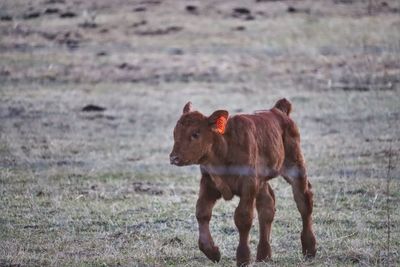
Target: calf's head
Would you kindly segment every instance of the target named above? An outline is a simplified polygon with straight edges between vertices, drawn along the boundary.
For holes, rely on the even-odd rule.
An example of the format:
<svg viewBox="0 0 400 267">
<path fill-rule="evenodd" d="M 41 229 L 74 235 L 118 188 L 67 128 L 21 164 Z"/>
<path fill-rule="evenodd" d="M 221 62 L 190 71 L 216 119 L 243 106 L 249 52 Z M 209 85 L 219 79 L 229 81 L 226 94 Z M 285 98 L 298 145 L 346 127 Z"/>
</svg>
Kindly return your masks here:
<svg viewBox="0 0 400 267">
<path fill-rule="evenodd" d="M 218 110 L 208 117 L 197 111 L 193 111 L 191 102 L 188 102 L 183 109 L 183 113 L 177 123 L 173 132 L 174 138 L 174 144 L 173 149 L 170 155 L 170 163 L 178 166 L 182 166 L 196 164 L 200 164 L 205 161 L 213 146 L 214 141 L 217 135 L 223 135 L 224 133 L 229 113 L 225 110 Z"/>
</svg>

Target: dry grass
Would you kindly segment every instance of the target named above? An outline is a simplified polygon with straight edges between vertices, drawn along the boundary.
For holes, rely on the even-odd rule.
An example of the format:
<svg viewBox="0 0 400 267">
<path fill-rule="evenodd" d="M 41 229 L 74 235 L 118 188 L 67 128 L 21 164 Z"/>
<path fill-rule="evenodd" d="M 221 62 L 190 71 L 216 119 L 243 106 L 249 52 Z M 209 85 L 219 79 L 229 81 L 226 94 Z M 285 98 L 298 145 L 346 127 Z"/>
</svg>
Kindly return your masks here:
<svg viewBox="0 0 400 267">
<path fill-rule="evenodd" d="M 395 266 L 400 264 L 399 200 L 400 104 L 400 59 L 399 2 L 386 0 L 387 5 L 371 0 L 372 8 L 368 8 L 368 1 L 352 1 L 348 4 L 331 2 L 299 1 L 250 1 L 190 2 L 198 7 L 198 15 L 185 11 L 185 1 L 155 4 L 120 1 L 86 1 L 73 5 L 32 0 L 32 8 L 42 13 L 37 19 L 23 19 L 30 7 L 23 0 L 0 3 L 0 18 L 9 15 L 14 20 L 0 22 L 0 266 L 86 265 L 91 266 L 213 266 L 197 248 L 197 225 L 194 212 L 199 176 L 197 167 L 177 168 L 169 165 L 168 157 L 172 144 L 172 130 L 184 104 L 190 99 L 196 108 L 207 114 L 218 108 L 225 108 L 233 114 L 268 108 L 280 97 L 288 97 L 294 104 L 293 116 L 300 126 L 303 147 L 315 193 L 315 228 L 319 245 L 316 259 L 305 262 L 301 255 L 299 235 L 301 223 L 288 185 L 281 178 L 271 181 L 277 196 L 277 213 L 272 232 L 273 261 L 255 266 L 327 266 L 372 265 Z M 213 215 L 212 232 L 222 252 L 222 266 L 233 266 L 238 236 L 232 218 L 238 199 L 228 202 L 220 201 Z M 245 6 L 250 9 L 254 20 L 232 17 L 232 8 Z M 96 13 L 95 28 L 78 26 L 86 21 L 83 10 Z M 89 103 L 106 107 L 105 112 L 87 113 L 80 110 Z M 393 161 L 389 196 L 386 191 L 388 155 Z M 387 250 L 387 197 L 389 199 L 391 238 Z M 251 242 L 255 253 L 258 229 L 255 219 Z M 70 9 L 78 15 L 64 20 L 57 14 Z M 59 13 L 48 15 L 44 11 L 48 7 L 59 8 Z M 288 6 L 295 7 L 296 13 L 287 13 Z M 139 7 L 146 7 L 145 12 L 132 12 Z M 142 35 L 147 31 L 157 35 Z M 175 31 L 170 27 L 183 27 Z"/>
</svg>

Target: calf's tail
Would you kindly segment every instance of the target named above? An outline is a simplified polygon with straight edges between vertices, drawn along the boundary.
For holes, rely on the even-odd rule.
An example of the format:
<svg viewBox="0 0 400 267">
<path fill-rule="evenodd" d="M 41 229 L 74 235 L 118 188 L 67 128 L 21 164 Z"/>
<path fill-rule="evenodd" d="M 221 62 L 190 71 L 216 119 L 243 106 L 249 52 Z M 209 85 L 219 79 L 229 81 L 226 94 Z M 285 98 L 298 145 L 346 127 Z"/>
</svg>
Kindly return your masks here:
<svg viewBox="0 0 400 267">
<path fill-rule="evenodd" d="M 292 104 L 285 98 L 284 98 L 277 101 L 274 107 L 280 110 L 286 114 L 288 117 L 292 109 Z"/>
</svg>

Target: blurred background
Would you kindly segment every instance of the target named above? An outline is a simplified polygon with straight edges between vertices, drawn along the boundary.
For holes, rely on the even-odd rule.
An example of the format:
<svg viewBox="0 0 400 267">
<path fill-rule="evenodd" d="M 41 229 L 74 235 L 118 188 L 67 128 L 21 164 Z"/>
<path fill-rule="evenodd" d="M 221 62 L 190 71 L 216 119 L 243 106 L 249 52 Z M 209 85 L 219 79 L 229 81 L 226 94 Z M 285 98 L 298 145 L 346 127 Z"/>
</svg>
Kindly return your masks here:
<svg viewBox="0 0 400 267">
<path fill-rule="evenodd" d="M 293 103 L 292 116 L 300 128 L 303 149 L 315 195 L 315 227 L 319 245 L 317 258 L 309 262 L 302 259 L 300 241 L 301 220 L 292 198 L 290 186 L 279 177 L 271 182 L 277 196 L 277 213 L 272 232 L 273 262 L 258 265 L 376 265 L 399 266 L 400 230 L 399 188 L 400 118 L 400 2 L 375 0 L 274 1 L 270 0 L 233 1 L 97 0 L 0 0 L 0 266 L 88 265 L 179 266 L 207 266 L 212 264 L 197 248 L 197 224 L 194 214 L 200 174 L 197 166 L 180 168 L 169 165 L 169 154 L 173 145 L 172 131 L 185 103 L 191 101 L 196 109 L 207 115 L 218 109 L 227 109 L 231 115 L 271 108 L 279 98 L 285 97 Z M 233 266 L 238 236 L 233 220 L 235 200 L 228 202 L 220 201 L 213 213 L 212 234 L 223 253 L 221 266 Z M 254 255 L 257 242 L 258 224 L 255 219 L 251 240 Z"/>
</svg>

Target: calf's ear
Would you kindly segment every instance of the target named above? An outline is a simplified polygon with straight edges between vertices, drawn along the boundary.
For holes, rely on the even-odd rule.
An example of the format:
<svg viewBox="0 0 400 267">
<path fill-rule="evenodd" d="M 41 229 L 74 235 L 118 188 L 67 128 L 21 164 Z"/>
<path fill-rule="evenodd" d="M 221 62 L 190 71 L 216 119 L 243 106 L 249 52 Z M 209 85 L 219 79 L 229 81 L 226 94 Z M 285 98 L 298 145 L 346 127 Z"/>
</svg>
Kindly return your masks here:
<svg viewBox="0 0 400 267">
<path fill-rule="evenodd" d="M 183 114 L 186 113 L 191 112 L 192 110 L 192 104 L 189 100 L 189 102 L 187 102 L 183 109 Z"/>
<path fill-rule="evenodd" d="M 224 134 L 225 132 L 226 125 L 228 118 L 229 114 L 228 111 L 224 110 L 216 110 L 208 119 L 208 120 L 212 130 L 220 134 Z"/>
</svg>

